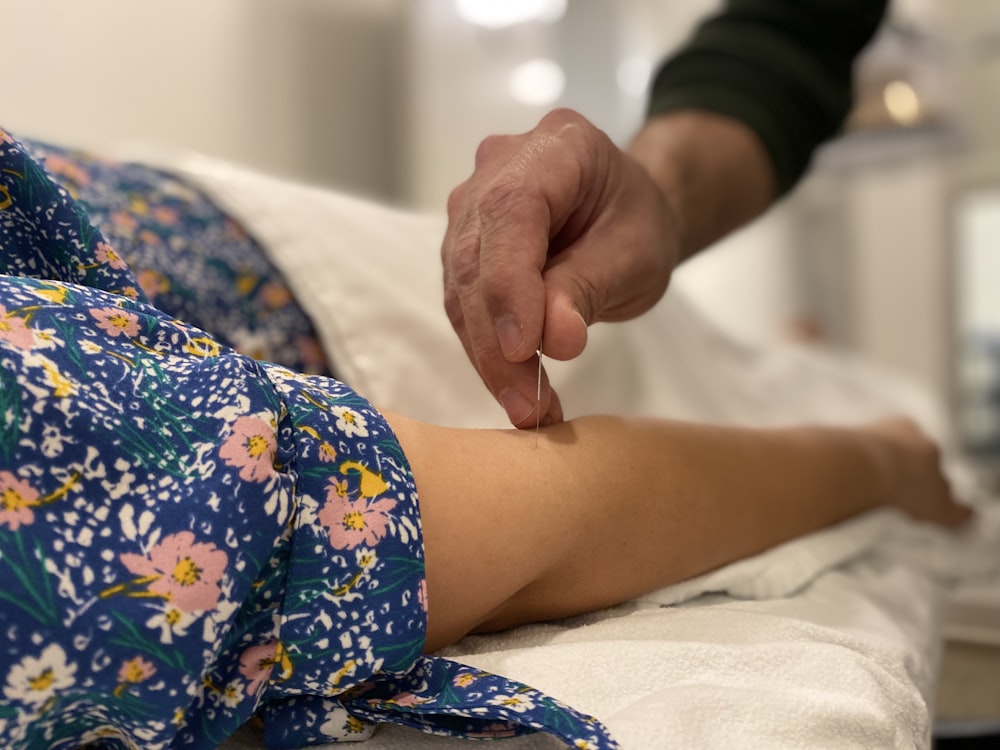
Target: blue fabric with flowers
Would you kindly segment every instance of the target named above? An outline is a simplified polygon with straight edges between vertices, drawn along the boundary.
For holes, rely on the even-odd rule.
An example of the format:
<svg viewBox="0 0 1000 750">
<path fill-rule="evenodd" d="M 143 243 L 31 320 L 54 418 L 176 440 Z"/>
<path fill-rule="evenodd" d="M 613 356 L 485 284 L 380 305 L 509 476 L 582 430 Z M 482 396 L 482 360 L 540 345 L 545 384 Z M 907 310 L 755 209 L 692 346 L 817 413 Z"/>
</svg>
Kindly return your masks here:
<svg viewBox="0 0 1000 750">
<path fill-rule="evenodd" d="M 258 359 L 280 363 L 294 370 L 311 374 L 332 374 L 315 330 L 286 283 L 259 243 L 201 192 L 170 174 L 144 165 L 117 161 L 36 141 L 23 142 L 35 160 L 85 209 L 88 217 L 131 270 L 137 286 L 157 308 L 208 332 L 219 342 Z"/>
<path fill-rule="evenodd" d="M 416 492 L 405 456 L 386 422 L 368 402 L 333 378 L 305 375 L 241 354 L 151 304 L 125 261 L 66 190 L 56 185 L 22 145 L 0 129 L 0 582 L 0 746 L 7 748 L 213 748 L 254 715 L 262 718 L 269 747 L 291 748 L 344 739 L 365 739 L 381 721 L 403 723 L 428 732 L 471 737 L 501 737 L 541 730 L 577 747 L 615 748 L 603 725 L 522 684 L 421 652 L 427 623 L 423 552 Z"/>
</svg>

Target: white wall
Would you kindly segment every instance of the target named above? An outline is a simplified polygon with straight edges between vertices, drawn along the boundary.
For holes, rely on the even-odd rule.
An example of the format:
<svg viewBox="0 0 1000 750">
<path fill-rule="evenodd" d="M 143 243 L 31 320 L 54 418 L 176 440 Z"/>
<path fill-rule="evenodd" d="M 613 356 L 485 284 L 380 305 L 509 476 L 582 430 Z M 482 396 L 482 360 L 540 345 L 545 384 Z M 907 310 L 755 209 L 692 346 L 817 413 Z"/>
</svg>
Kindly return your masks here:
<svg viewBox="0 0 1000 750">
<path fill-rule="evenodd" d="M 407 4 L 405 65 L 406 127 L 402 135 L 403 193 L 410 204 L 432 210 L 443 209 L 449 191 L 471 173 L 476 145 L 489 134 L 527 132 L 550 109 L 559 105 L 577 110 L 609 134 L 614 142 L 624 145 L 640 125 L 646 102 L 646 90 L 631 93 L 618 86 L 617 65 L 629 58 L 646 61 L 651 67 L 686 37 L 696 20 L 719 4 L 719 0 L 621 0 L 568 0 L 564 16 L 555 22 L 536 21 L 498 29 L 477 27 L 461 19 L 454 0 L 413 0 Z M 565 70 L 566 86 L 563 95 L 544 105 L 527 105 L 516 100 L 509 91 L 508 78 L 516 66 L 539 56 L 553 60 Z"/>
<path fill-rule="evenodd" d="M 0 0 L 4 28 L 3 43 L 4 74 L 0 78 L 1 121 L 13 132 L 99 149 L 133 139 L 192 148 L 273 171 L 346 186 L 361 192 L 391 195 L 395 189 L 394 172 L 401 31 L 400 0 L 168 0 L 134 2 L 130 0 Z"/>
</svg>

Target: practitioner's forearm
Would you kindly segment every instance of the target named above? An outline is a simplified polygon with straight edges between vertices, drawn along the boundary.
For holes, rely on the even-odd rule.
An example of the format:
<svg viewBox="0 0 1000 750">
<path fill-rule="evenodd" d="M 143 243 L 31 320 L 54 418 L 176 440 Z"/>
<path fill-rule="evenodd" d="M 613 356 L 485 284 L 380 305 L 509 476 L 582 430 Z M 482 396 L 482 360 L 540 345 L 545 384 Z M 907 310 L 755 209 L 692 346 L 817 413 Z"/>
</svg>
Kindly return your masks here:
<svg viewBox="0 0 1000 750">
<path fill-rule="evenodd" d="M 680 111 L 653 117 L 646 122 L 626 150 L 645 167 L 659 187 L 678 222 L 681 257 L 687 258 L 759 215 L 769 207 L 777 196 L 777 183 L 773 164 L 758 137 L 743 123 L 714 113 L 694 111 Z"/>
</svg>

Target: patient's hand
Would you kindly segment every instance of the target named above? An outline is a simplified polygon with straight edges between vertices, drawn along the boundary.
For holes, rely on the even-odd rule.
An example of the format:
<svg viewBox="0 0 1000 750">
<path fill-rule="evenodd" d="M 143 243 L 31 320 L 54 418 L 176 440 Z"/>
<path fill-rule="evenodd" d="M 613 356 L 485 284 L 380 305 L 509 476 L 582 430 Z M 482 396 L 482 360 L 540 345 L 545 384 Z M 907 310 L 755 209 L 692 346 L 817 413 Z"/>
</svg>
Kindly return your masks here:
<svg viewBox="0 0 1000 750">
<path fill-rule="evenodd" d="M 881 461 L 889 506 L 899 509 L 916 519 L 954 527 L 962 524 L 971 518 L 972 512 L 968 507 L 956 502 L 949 483 L 942 470 L 940 447 L 911 420 L 901 417 L 882 420 L 869 425 L 866 429 L 880 441 L 883 452 Z"/>
</svg>

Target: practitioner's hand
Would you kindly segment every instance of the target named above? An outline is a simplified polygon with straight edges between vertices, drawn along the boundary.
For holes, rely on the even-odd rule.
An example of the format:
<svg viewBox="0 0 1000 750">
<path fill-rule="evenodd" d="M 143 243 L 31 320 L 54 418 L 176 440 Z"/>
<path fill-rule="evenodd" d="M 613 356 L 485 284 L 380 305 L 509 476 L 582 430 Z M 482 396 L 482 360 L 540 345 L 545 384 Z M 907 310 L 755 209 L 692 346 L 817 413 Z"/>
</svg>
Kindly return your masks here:
<svg viewBox="0 0 1000 750">
<path fill-rule="evenodd" d="M 889 505 L 899 509 L 916 519 L 952 527 L 959 526 L 971 518 L 972 512 L 968 507 L 956 502 L 949 483 L 942 470 L 940 448 L 913 421 L 906 418 L 892 418 L 873 423 L 868 429 L 884 441 L 883 445 L 888 448 L 883 466 L 888 480 Z"/>
<path fill-rule="evenodd" d="M 521 135 L 488 137 L 478 148 L 473 175 L 453 191 L 448 202 L 449 223 L 442 249 L 446 309 L 452 324 L 483 381 L 505 409 L 512 424 L 519 427 L 535 427 L 538 365 L 534 355 L 542 340 L 544 354 L 563 361 L 578 356 L 586 346 L 587 326 L 597 321 L 624 321 L 645 312 L 661 298 L 679 258 L 678 228 L 664 195 L 643 167 L 582 116 L 567 110 L 557 110 L 544 117 L 532 131 Z M 539 408 L 542 423 L 560 421 L 563 413 L 558 398 L 544 378 Z"/>
</svg>

